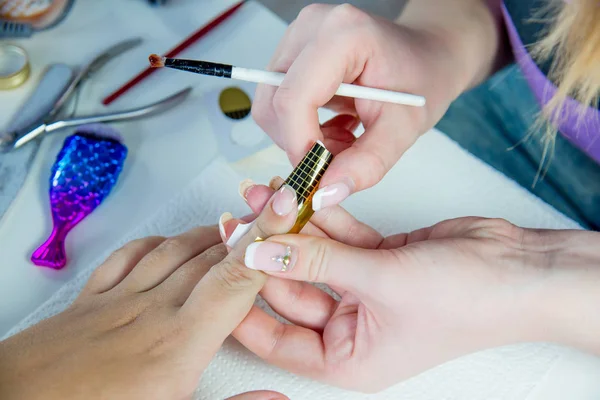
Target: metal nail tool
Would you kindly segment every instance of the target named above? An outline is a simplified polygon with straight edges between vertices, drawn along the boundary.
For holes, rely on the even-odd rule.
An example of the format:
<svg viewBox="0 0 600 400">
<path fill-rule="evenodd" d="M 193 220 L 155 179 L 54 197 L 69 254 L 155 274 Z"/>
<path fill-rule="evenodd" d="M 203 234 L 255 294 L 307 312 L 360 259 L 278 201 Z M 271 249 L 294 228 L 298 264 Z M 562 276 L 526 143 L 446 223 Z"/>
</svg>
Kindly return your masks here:
<svg viewBox="0 0 600 400">
<path fill-rule="evenodd" d="M 192 89 L 189 87 L 157 102 L 137 108 L 127 110 L 76 117 L 67 114 L 70 105 L 78 93 L 82 84 L 114 58 L 125 52 L 138 46 L 142 42 L 142 38 L 133 38 L 118 43 L 100 54 L 77 72 L 69 85 L 58 99 L 49 113 L 41 120 L 29 125 L 24 128 L 0 134 L 0 153 L 5 153 L 21 147 L 27 143 L 42 136 L 65 128 L 92 123 L 123 121 L 142 118 L 148 116 L 158 114 L 170 109 L 184 101 L 189 95 Z"/>
</svg>

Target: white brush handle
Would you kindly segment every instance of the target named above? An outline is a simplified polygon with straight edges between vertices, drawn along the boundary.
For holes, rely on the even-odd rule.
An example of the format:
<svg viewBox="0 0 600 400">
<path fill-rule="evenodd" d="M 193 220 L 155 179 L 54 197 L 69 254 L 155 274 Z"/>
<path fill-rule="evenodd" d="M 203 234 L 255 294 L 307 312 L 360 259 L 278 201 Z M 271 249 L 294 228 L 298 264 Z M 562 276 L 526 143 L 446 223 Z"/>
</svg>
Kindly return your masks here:
<svg viewBox="0 0 600 400">
<path fill-rule="evenodd" d="M 355 85 L 342 83 L 338 89 L 335 95 L 346 97 L 356 98 L 412 106 L 420 107 L 424 106 L 426 102 L 425 98 L 421 96 L 398 92 Z M 243 81 L 266 84 L 274 86 L 280 86 L 285 77 L 284 73 L 271 72 L 245 68 L 233 67 L 231 78 Z"/>
</svg>

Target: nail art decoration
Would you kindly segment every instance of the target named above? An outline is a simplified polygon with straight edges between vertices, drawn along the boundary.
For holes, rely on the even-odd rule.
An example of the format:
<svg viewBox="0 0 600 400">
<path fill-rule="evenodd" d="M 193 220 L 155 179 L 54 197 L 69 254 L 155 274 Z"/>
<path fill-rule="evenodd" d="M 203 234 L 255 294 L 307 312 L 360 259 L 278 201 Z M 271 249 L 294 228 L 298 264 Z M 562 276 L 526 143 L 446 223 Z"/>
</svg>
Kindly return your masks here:
<svg viewBox="0 0 600 400">
<path fill-rule="evenodd" d="M 286 272 L 292 269 L 296 258 L 293 246 L 266 241 L 251 243 L 246 249 L 244 257 L 244 263 L 248 268 L 261 271 L 280 272 Z"/>
<path fill-rule="evenodd" d="M 291 257 L 292 253 L 291 247 L 287 246 L 286 249 L 286 253 L 283 255 L 279 255 L 275 257 L 272 257 L 271 260 L 276 262 L 282 264 L 281 272 L 282 271 L 283 272 L 287 271 L 287 267 L 288 268 L 291 261 Z"/>
</svg>

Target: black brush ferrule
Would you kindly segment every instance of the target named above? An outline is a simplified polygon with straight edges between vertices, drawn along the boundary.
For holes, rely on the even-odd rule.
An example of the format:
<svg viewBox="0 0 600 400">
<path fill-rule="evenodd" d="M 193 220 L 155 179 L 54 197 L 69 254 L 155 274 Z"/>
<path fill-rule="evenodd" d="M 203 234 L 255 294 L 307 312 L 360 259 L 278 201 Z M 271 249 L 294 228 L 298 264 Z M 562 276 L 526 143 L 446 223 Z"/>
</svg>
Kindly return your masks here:
<svg viewBox="0 0 600 400">
<path fill-rule="evenodd" d="M 229 65 L 203 61 L 179 59 L 165 59 L 165 67 L 167 67 L 185 71 L 204 75 L 220 77 L 231 78 L 233 66 Z"/>
</svg>

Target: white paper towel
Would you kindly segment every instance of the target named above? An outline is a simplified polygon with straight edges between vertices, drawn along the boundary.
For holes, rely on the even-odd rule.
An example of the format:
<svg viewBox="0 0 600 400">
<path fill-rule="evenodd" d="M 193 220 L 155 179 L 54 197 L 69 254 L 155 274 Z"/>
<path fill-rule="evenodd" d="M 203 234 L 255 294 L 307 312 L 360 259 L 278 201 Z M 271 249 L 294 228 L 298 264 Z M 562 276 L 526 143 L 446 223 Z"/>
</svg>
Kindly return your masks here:
<svg viewBox="0 0 600 400">
<path fill-rule="evenodd" d="M 545 344 L 526 344 L 485 351 L 447 363 L 376 395 L 367 395 L 345 391 L 295 376 L 266 364 L 247 351 L 235 340 L 229 339 L 203 375 L 196 395 L 198 399 L 220 399 L 249 390 L 270 389 L 282 392 L 294 400 L 361 399 L 455 399 L 459 400 L 480 399 L 525 399 L 564 357 L 568 350 Z M 132 239 L 150 235 L 174 235 L 197 225 L 214 224 L 223 211 L 229 211 L 237 215 L 247 214 L 248 210 L 236 193 L 240 178 L 223 160 L 217 160 L 210 165 L 188 188 L 143 225 L 117 242 L 99 259 L 61 289 L 47 302 L 27 318 L 12 329 L 7 336 L 14 334 L 39 321 L 62 311 L 73 301 L 87 280 L 91 272 L 115 249 Z M 558 223 L 561 218 L 548 211 L 546 220 Z M 381 221 L 370 221 L 376 225 L 383 226 Z M 529 197 L 527 201 L 535 203 L 536 199 Z"/>
</svg>

